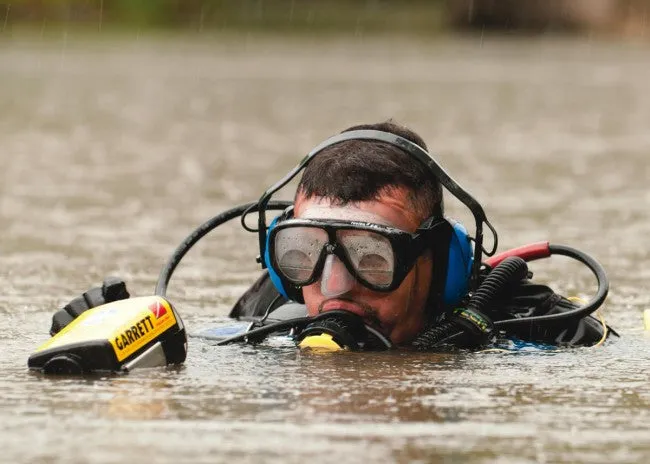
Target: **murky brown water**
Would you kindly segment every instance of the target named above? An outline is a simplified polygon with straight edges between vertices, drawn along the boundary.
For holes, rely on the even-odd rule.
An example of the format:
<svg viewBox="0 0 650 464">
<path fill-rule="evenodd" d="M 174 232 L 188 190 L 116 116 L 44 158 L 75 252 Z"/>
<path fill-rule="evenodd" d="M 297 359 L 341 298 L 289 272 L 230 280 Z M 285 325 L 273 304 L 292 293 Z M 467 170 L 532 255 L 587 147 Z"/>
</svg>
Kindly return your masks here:
<svg viewBox="0 0 650 464">
<path fill-rule="evenodd" d="M 650 150 L 650 49 L 646 46 L 546 40 L 520 43 L 485 40 L 430 42 L 355 39 L 350 42 L 232 40 L 150 41 L 124 39 L 86 44 L 63 38 L 49 45 L 6 39 L 0 42 L 0 347 L 0 460 L 8 462 L 308 462 L 645 462 L 650 456 L 650 393 L 647 370 L 650 340 L 641 330 L 641 311 L 650 307 L 648 262 Z M 543 239 L 581 247 L 596 256 L 609 270 L 613 287 L 604 314 L 624 338 L 600 348 L 544 353 L 450 355 L 376 354 L 328 356 L 304 356 L 287 347 L 214 347 L 193 338 L 186 366 L 176 370 L 144 370 L 125 377 L 80 380 L 50 379 L 28 373 L 25 359 L 47 336 L 52 311 L 107 275 L 123 275 L 136 295 L 151 293 L 163 261 L 192 228 L 227 207 L 255 199 L 316 143 L 348 125 L 391 117 L 418 130 L 455 178 L 480 199 L 501 234 L 501 249 Z M 236 298 L 257 275 L 255 238 L 234 224 L 219 229 L 189 254 L 172 280 L 169 294 L 192 332 L 222 321 Z M 568 294 L 594 291 L 592 275 L 560 258 L 531 266 L 539 279 Z"/>
</svg>

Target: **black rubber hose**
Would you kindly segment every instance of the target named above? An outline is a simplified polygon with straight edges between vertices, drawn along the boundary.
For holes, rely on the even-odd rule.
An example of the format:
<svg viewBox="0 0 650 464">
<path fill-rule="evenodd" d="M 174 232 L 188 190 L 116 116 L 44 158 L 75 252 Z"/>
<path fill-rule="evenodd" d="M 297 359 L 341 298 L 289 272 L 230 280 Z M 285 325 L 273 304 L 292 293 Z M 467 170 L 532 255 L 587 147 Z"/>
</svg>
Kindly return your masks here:
<svg viewBox="0 0 650 464">
<path fill-rule="evenodd" d="M 598 283 L 598 289 L 596 295 L 586 304 L 573 310 L 561 313 L 521 318 L 517 318 L 494 322 L 495 328 L 510 327 L 517 325 L 528 325 L 532 323 L 547 322 L 569 319 L 573 319 L 577 320 L 589 315 L 601 306 L 605 300 L 607 296 L 609 288 L 609 281 L 606 272 L 600 263 L 585 253 L 571 247 L 560 245 L 549 245 L 549 249 L 552 255 L 563 255 L 577 260 L 586 265 L 594 274 Z"/>
<path fill-rule="evenodd" d="M 168 285 L 172 275 L 175 269 L 188 251 L 202 238 L 221 224 L 240 216 L 245 212 L 257 210 L 254 206 L 258 203 L 256 201 L 231 208 L 205 222 L 198 227 L 188 236 L 183 240 L 170 257 L 160 273 L 155 290 L 155 294 L 160 296 L 165 297 Z M 266 209 L 273 210 L 284 210 L 293 203 L 289 201 L 273 201 L 266 204 Z"/>
<path fill-rule="evenodd" d="M 427 351 L 445 343 L 449 343 L 466 332 L 466 328 L 462 326 L 455 320 L 451 320 L 442 323 L 431 328 L 422 333 L 412 342 L 411 346 L 418 351 Z"/>
<path fill-rule="evenodd" d="M 284 330 L 288 330 L 294 328 L 301 328 L 313 321 L 313 318 L 305 316 L 303 317 L 290 319 L 267 325 L 244 332 L 219 341 L 215 345 L 220 346 L 238 342 L 246 342 L 248 338 L 255 340 L 261 340 L 268 335 L 274 332 L 278 332 Z"/>
<path fill-rule="evenodd" d="M 253 340 L 260 341 L 266 336 L 274 332 L 278 332 L 284 330 L 292 329 L 300 331 L 307 325 L 318 321 L 336 316 L 340 313 L 350 318 L 350 313 L 343 311 L 334 310 L 325 312 L 313 317 L 308 316 L 290 319 L 271 324 L 250 330 L 244 333 L 238 334 L 220 341 L 215 344 L 219 346 L 239 342 L 244 342 L 248 340 Z M 371 327 L 363 324 L 366 331 L 376 337 L 378 341 L 384 345 L 386 349 L 392 349 L 393 345 L 389 339 Z"/>
<path fill-rule="evenodd" d="M 505 259 L 489 273 L 476 291 L 471 297 L 466 308 L 482 312 L 493 299 L 509 285 L 520 281 L 526 278 L 528 274 L 528 268 L 527 263 L 521 258 L 516 256 L 512 256 Z"/>
</svg>

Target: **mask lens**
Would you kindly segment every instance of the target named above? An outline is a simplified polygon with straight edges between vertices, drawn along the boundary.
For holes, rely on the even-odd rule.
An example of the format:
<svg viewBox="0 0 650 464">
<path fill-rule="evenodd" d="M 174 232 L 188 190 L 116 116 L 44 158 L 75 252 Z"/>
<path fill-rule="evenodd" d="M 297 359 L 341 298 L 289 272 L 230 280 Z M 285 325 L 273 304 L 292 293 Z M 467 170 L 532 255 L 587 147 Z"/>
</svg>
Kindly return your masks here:
<svg viewBox="0 0 650 464">
<path fill-rule="evenodd" d="M 295 284 L 300 285 L 309 281 L 312 276 L 315 267 L 318 261 L 320 254 L 328 239 L 327 234 L 324 230 L 312 227 L 288 227 L 277 231 L 275 235 L 274 245 L 274 249 L 278 270 L 290 281 Z"/>
<path fill-rule="evenodd" d="M 395 259 L 393 249 L 389 240 L 385 237 L 379 234 L 368 231 L 347 229 L 337 231 L 337 240 L 344 247 L 350 262 L 358 275 L 369 283 L 381 287 L 388 287 L 393 282 Z"/>
</svg>

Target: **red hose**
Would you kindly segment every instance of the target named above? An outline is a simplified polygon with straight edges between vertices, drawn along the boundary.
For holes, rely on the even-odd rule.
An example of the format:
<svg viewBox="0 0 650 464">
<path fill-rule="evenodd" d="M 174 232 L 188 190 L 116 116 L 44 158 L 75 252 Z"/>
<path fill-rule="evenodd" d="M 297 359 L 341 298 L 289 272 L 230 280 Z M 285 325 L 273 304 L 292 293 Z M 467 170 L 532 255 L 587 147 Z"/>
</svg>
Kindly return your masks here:
<svg viewBox="0 0 650 464">
<path fill-rule="evenodd" d="M 549 241 L 537 242 L 508 250 L 493 256 L 485 260 L 485 263 L 491 267 L 495 267 L 506 258 L 512 256 L 518 256 L 527 262 L 551 256 L 551 252 L 549 246 Z"/>
</svg>

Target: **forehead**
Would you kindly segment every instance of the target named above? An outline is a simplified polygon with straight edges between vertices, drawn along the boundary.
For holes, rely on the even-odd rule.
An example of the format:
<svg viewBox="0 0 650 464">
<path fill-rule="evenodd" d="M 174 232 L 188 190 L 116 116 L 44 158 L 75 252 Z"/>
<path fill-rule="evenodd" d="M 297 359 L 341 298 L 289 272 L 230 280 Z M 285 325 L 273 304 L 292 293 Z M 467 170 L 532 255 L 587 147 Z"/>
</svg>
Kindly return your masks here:
<svg viewBox="0 0 650 464">
<path fill-rule="evenodd" d="M 320 203 L 315 203 L 311 204 L 307 203 L 303 208 L 299 218 L 306 219 L 326 219 L 363 222 L 383 225 L 388 226 L 394 226 L 388 219 L 379 214 L 374 213 L 370 211 L 362 209 L 359 204 L 350 204 L 345 206 L 327 205 Z"/>
<path fill-rule="evenodd" d="M 296 218 L 347 220 L 365 222 L 394 227 L 405 231 L 414 232 L 419 225 L 418 216 L 413 209 L 406 190 L 396 189 L 389 193 L 381 194 L 377 200 L 354 202 L 343 205 L 338 204 L 326 198 L 320 197 L 311 197 L 307 198 L 300 195 L 296 198 L 294 213 Z"/>
</svg>

